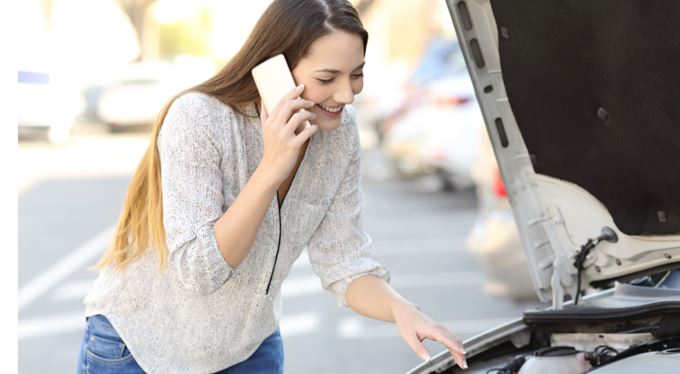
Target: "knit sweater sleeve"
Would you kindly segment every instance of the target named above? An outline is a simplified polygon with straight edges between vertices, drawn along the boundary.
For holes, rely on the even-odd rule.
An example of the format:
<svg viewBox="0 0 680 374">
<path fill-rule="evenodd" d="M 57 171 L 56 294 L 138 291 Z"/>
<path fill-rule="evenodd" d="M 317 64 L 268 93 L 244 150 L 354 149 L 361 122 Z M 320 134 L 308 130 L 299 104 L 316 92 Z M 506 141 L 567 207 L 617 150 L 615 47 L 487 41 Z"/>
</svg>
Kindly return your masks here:
<svg viewBox="0 0 680 374">
<path fill-rule="evenodd" d="M 363 193 L 360 183 L 360 174 L 361 149 L 353 110 L 347 113 L 351 117 L 347 124 L 351 160 L 345 172 L 339 188 L 326 214 L 312 236 L 307 246 L 311 264 L 314 270 L 321 280 L 323 287 L 335 294 L 338 306 L 347 306 L 346 293 L 349 284 L 354 280 L 365 275 L 373 275 L 381 277 L 390 282 L 390 272 L 380 264 L 372 253 L 372 240 L 363 227 L 361 216 L 363 201 Z"/>
<path fill-rule="evenodd" d="M 209 294 L 217 290 L 229 279 L 233 270 L 224 259 L 218 247 L 214 231 L 214 223 L 222 216 L 225 199 L 223 192 L 223 175 L 220 164 L 224 154 L 223 143 L 220 139 L 224 132 L 218 132 L 219 117 L 214 108 L 214 104 L 197 94 L 185 94 L 174 101 L 166 116 L 158 138 L 158 148 L 160 156 L 162 185 L 163 219 L 169 253 L 169 264 L 177 270 L 181 282 L 186 288 L 195 290 L 201 294 Z"/>
</svg>

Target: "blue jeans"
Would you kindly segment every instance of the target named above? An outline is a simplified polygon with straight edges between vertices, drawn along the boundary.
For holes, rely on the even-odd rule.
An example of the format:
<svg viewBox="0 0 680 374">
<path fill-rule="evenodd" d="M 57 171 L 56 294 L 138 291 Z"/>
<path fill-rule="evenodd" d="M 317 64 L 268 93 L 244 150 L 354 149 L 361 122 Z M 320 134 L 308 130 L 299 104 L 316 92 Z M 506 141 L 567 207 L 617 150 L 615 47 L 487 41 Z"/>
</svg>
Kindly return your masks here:
<svg viewBox="0 0 680 374">
<path fill-rule="evenodd" d="M 96 374 L 121 374 L 144 373 L 131 354 L 124 343 L 107 318 L 102 315 L 97 315 L 87 318 L 86 328 L 84 333 L 77 365 L 77 374 L 84 374 L 91 373 Z M 274 333 L 264 340 L 255 352 L 246 360 L 226 369 L 219 371 L 219 374 L 276 373 L 283 374 L 283 343 L 278 328 Z"/>
</svg>

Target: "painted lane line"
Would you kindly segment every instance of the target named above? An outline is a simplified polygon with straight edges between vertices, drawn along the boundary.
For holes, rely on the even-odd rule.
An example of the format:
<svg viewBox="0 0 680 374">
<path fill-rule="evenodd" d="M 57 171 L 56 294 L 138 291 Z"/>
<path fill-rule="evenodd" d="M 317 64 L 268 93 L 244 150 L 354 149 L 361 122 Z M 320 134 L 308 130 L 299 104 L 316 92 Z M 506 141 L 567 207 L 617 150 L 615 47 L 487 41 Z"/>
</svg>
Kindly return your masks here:
<svg viewBox="0 0 680 374">
<path fill-rule="evenodd" d="M 95 279 L 81 280 L 67 283 L 57 288 L 51 293 L 51 297 L 55 300 L 60 301 L 84 298 L 88 292 L 92 289 Z M 292 297 L 307 294 L 321 292 L 322 290 L 319 279 L 316 277 L 290 279 L 285 281 L 282 287 L 282 295 L 285 297 Z M 293 264 L 293 268 L 301 268 L 309 265 L 309 259 L 305 250 L 301 255 Z"/>
<path fill-rule="evenodd" d="M 298 277 L 290 279 L 286 279 L 281 286 L 281 296 L 285 299 L 295 297 L 321 293 L 325 290 L 321 287 L 320 279 L 316 276 L 307 276 L 305 277 Z"/>
<path fill-rule="evenodd" d="M 305 313 L 290 315 L 281 317 L 279 325 L 281 334 L 284 337 L 288 337 L 297 336 L 314 333 L 318 330 L 321 322 L 320 316 L 315 312 L 305 312 Z"/>
<path fill-rule="evenodd" d="M 405 274 L 398 274 L 394 275 L 391 284 L 394 288 L 399 289 L 437 287 L 444 287 L 464 285 L 480 285 L 483 283 L 484 275 L 482 271 L 453 271 L 451 272 Z"/>
<path fill-rule="evenodd" d="M 404 274 L 394 274 L 391 284 L 394 288 L 400 290 L 414 288 L 443 287 L 471 285 L 480 285 L 483 281 L 483 273 L 479 271 L 461 271 L 457 272 L 424 273 Z M 282 285 L 281 294 L 284 299 L 319 294 L 324 291 L 317 276 L 306 276 L 286 279 Z"/>
<path fill-rule="evenodd" d="M 85 243 L 31 281 L 20 289 L 18 295 L 18 309 L 19 311 L 69 275 L 83 267 L 96 256 L 102 253 L 109 244 L 113 236 L 115 227 L 111 226 L 94 237 Z"/>
<path fill-rule="evenodd" d="M 85 325 L 85 316 L 83 311 L 60 314 L 46 317 L 27 318 L 18 320 L 18 339 L 21 340 L 65 333 L 69 333 L 77 331 L 84 331 Z"/>
<path fill-rule="evenodd" d="M 466 241 L 468 237 L 437 237 L 419 238 L 416 237 L 412 238 L 374 240 L 373 251 L 374 255 L 392 255 L 411 254 L 434 253 L 456 253 L 467 250 Z"/>
<path fill-rule="evenodd" d="M 461 272 L 430 273 L 416 274 L 400 274 L 395 276 L 391 283 L 394 288 L 401 289 L 456 286 L 467 285 L 478 285 L 482 283 L 483 279 L 483 273 L 476 271 L 463 271 Z M 324 292 L 318 277 L 314 275 L 287 279 L 282 283 L 281 294 L 284 299 L 320 294 Z M 70 282 L 55 289 L 51 294 L 52 299 L 59 301 L 82 299 L 93 288 L 94 279 Z"/>
<path fill-rule="evenodd" d="M 293 263 L 292 268 L 294 269 L 298 268 L 311 267 L 308 254 L 306 250 L 303 250 L 303 251 L 296 261 Z"/>
<path fill-rule="evenodd" d="M 22 340 L 47 336 L 78 332 L 83 332 L 85 327 L 85 318 L 84 311 L 77 311 L 43 317 L 27 318 L 18 320 L 18 339 Z M 281 318 L 280 323 L 281 334 L 287 337 L 314 333 L 319 328 L 321 321 L 320 316 L 315 312 L 305 312 L 299 314 L 285 315 Z"/>
<path fill-rule="evenodd" d="M 95 279 L 89 279 L 87 280 L 82 280 L 70 282 L 63 285 L 59 287 L 52 291 L 50 295 L 53 300 L 57 301 L 61 301 L 74 300 L 81 299 L 81 301 L 94 286 Z"/>
</svg>

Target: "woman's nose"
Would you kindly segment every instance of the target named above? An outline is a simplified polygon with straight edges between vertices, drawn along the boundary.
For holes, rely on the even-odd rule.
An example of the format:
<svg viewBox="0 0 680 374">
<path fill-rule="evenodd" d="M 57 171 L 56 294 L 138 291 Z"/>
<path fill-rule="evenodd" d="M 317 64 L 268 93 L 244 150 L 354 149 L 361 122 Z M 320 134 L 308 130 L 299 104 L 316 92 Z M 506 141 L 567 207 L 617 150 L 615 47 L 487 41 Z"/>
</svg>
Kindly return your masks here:
<svg viewBox="0 0 680 374">
<path fill-rule="evenodd" d="M 345 83 L 347 84 L 342 85 L 342 87 L 336 92 L 334 100 L 339 103 L 344 104 L 350 104 L 353 102 L 354 98 L 354 93 L 351 86 L 349 82 Z"/>
</svg>

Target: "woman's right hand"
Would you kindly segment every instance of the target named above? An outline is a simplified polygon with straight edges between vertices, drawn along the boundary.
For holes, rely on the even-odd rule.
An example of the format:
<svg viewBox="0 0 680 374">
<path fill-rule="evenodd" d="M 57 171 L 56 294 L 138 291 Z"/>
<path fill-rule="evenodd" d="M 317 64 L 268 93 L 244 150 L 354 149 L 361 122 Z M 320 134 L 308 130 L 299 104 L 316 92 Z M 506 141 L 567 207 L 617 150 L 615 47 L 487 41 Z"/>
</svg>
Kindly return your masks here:
<svg viewBox="0 0 680 374">
<path fill-rule="evenodd" d="M 299 85 L 283 97 L 272 111 L 272 113 L 267 113 L 263 105 L 261 105 L 260 116 L 263 130 L 264 146 L 264 152 L 260 167 L 264 168 L 278 186 L 289 176 L 298 159 L 302 145 L 318 130 L 318 125 L 311 125 L 296 135 L 295 131 L 303 122 L 315 119 L 316 115 L 303 109 L 314 107 L 314 102 L 304 99 L 300 96 L 304 89 L 304 85 Z"/>
</svg>

